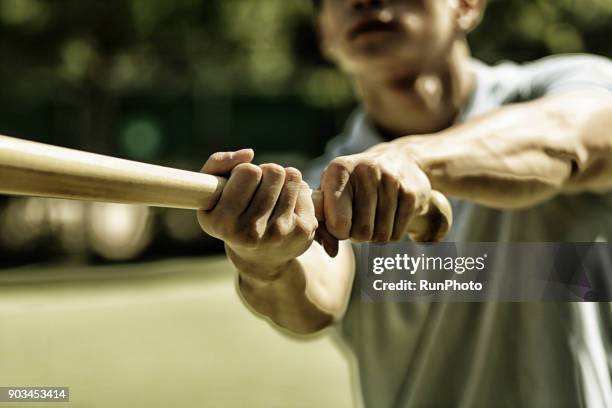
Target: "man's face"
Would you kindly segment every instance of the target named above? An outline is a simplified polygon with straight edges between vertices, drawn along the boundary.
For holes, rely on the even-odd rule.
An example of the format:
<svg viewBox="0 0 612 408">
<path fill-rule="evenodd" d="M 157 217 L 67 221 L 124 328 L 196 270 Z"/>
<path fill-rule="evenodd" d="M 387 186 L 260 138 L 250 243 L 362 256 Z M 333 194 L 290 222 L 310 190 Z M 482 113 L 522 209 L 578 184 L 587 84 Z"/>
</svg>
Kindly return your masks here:
<svg viewBox="0 0 612 408">
<path fill-rule="evenodd" d="M 350 73 L 355 73 L 396 67 L 418 73 L 440 60 L 448 53 L 451 44 L 459 29 L 457 21 L 457 0 L 323 0 L 320 12 L 319 21 L 323 51 Z"/>
</svg>

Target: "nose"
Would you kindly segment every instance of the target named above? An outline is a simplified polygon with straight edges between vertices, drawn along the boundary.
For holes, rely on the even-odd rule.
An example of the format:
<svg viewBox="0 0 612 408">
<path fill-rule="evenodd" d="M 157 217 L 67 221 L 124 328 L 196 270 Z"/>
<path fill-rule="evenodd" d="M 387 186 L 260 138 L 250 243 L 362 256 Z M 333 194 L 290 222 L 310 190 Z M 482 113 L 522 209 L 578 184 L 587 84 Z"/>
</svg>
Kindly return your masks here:
<svg viewBox="0 0 612 408">
<path fill-rule="evenodd" d="M 363 10 L 379 8 L 383 6 L 387 1 L 388 0 L 350 0 L 350 4 L 353 9 L 359 11 Z"/>
</svg>

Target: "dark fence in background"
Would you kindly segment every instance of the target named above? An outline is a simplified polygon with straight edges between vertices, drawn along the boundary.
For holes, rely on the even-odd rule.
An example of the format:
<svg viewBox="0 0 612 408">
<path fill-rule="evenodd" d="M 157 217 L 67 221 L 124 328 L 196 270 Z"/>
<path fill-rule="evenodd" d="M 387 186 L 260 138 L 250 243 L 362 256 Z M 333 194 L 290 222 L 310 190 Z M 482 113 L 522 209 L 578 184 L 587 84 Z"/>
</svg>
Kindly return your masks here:
<svg viewBox="0 0 612 408">
<path fill-rule="evenodd" d="M 0 102 L 0 133 L 36 141 L 150 162 L 196 166 L 204 162 L 211 152 L 249 147 L 263 153 L 299 153 L 307 158 L 321 154 L 327 140 L 339 132 L 350 109 L 337 110 L 316 108 L 306 104 L 299 98 L 290 96 L 268 97 L 249 96 L 205 97 L 200 98 L 151 96 L 117 98 L 88 115 L 78 103 L 51 100 L 8 104 Z"/>
</svg>

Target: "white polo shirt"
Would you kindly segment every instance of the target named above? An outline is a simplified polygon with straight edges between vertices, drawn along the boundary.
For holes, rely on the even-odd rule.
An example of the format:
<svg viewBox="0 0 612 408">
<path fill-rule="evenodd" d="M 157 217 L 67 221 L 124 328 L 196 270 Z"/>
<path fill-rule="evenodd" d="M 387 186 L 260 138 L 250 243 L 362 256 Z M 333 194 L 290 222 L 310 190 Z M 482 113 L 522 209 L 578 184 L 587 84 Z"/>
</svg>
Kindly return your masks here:
<svg viewBox="0 0 612 408">
<path fill-rule="evenodd" d="M 535 407 L 539 408 L 584 407 L 612 407 L 611 369 L 612 365 L 612 309 L 609 303 L 438 303 L 361 302 L 359 277 L 363 271 L 358 271 L 346 315 L 338 326 L 345 341 L 356 357 L 364 403 L 368 407 Z M 455 224 L 446 240 L 453 242 L 511 242 L 515 241 L 570 242 L 612 241 L 612 194 L 562 195 L 526 210 L 496 210 L 465 201 L 452 200 Z M 549 94 L 584 89 L 612 92 L 612 63 L 606 58 L 584 55 L 567 55 L 547 58 L 524 66 L 506 62 L 493 68 L 474 60 L 472 67 L 476 78 L 476 89 L 458 121 L 464 121 L 507 104 L 532 100 Z M 363 111 L 357 110 L 349 120 L 344 133 L 329 142 L 324 156 L 316 160 L 306 177 L 312 187 L 317 187 L 323 167 L 335 157 L 358 153 L 383 141 Z M 612 258 L 600 260 L 612 275 Z"/>
</svg>

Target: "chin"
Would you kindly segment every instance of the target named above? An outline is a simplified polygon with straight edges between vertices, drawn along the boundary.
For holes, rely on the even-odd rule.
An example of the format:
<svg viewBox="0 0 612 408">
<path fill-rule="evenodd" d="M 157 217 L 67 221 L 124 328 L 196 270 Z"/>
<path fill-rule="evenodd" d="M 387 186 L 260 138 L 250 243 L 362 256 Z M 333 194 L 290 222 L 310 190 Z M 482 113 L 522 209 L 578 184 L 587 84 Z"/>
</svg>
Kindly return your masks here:
<svg viewBox="0 0 612 408">
<path fill-rule="evenodd" d="M 411 49 L 404 47 L 401 48 L 392 46 L 369 46 L 351 50 L 351 52 L 346 54 L 342 61 L 342 65 L 348 72 L 367 72 L 396 70 L 408 74 L 417 74 L 424 69 L 424 62 L 428 60 L 428 53 L 421 50 Z"/>
</svg>

